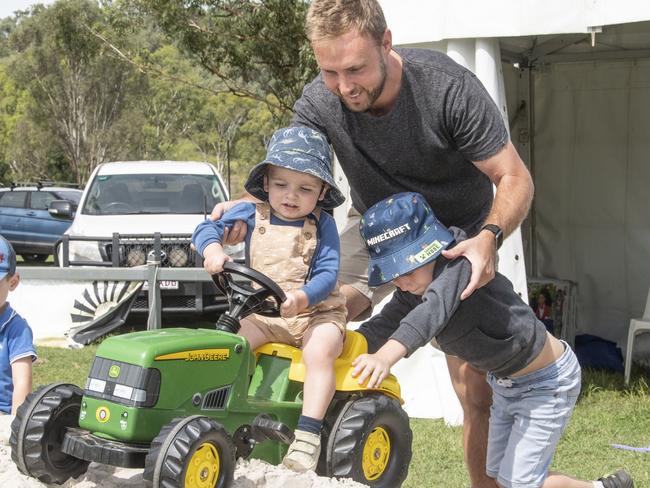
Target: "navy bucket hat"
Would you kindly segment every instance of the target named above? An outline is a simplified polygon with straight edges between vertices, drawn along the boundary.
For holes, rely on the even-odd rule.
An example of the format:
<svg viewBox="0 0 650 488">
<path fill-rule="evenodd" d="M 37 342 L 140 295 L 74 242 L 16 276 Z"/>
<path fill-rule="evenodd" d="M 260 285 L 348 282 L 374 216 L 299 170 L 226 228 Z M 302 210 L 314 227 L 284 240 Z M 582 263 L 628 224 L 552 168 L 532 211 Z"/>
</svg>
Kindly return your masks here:
<svg viewBox="0 0 650 488">
<path fill-rule="evenodd" d="M 364 213 L 360 223 L 360 232 L 368 248 L 370 256 L 368 274 L 368 286 L 377 286 L 388 282 L 402 275 L 410 272 L 436 259 L 455 239 L 445 226 L 438 221 L 429 205 L 421 194 L 408 192 L 396 194 L 374 205 Z"/>
<path fill-rule="evenodd" d="M 0 279 L 4 279 L 5 276 L 15 274 L 16 270 L 16 254 L 12 246 L 4 237 L 0 236 Z"/>
<path fill-rule="evenodd" d="M 250 194 L 263 201 L 268 201 L 268 195 L 263 186 L 267 165 L 272 165 L 309 174 L 317 177 L 330 186 L 320 206 L 327 209 L 335 208 L 344 202 L 345 198 L 335 184 L 332 174 L 332 154 L 326 137 L 316 130 L 306 127 L 295 126 L 277 130 L 273 135 L 268 147 L 265 160 L 252 168 L 244 187 Z"/>
</svg>

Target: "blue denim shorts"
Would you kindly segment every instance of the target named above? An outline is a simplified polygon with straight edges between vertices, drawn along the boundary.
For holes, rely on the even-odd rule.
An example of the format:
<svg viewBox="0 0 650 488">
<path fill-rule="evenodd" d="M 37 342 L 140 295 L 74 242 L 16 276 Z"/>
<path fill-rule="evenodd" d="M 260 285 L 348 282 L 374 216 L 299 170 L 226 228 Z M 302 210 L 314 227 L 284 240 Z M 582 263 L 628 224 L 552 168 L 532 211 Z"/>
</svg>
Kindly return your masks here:
<svg viewBox="0 0 650 488">
<path fill-rule="evenodd" d="M 487 379 L 493 391 L 493 402 L 490 415 L 486 471 L 488 476 L 497 479 L 498 483 L 507 488 L 531 488 L 540 487 L 546 479 L 555 450 L 574 408 L 581 386 L 581 371 L 576 356 L 565 342 L 565 351 L 557 361 L 537 371 L 516 378 L 499 378 L 488 372 Z"/>
</svg>

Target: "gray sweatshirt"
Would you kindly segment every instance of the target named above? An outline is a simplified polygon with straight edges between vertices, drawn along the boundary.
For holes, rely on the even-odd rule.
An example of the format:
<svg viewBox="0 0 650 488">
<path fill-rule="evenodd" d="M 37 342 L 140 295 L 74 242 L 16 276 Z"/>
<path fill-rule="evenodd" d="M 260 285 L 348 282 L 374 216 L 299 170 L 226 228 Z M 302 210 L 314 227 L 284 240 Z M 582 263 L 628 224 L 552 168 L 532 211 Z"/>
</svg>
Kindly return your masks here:
<svg viewBox="0 0 650 488">
<path fill-rule="evenodd" d="M 444 353 L 462 358 L 479 370 L 489 371 L 502 378 L 523 369 L 539 355 L 545 343 L 546 331 L 544 324 L 537 319 L 532 309 L 517 295 L 508 279 L 499 273 L 487 284 L 461 302 L 460 295 L 467 285 L 471 274 L 471 264 L 464 257 L 451 261 L 439 256 L 433 270 L 433 280 L 422 296 L 396 290 L 391 300 L 379 313 L 360 326 L 359 330 L 367 339 L 370 352 L 375 352 L 390 338 L 402 343 L 410 354 L 435 338 Z M 466 238 L 462 230 L 451 226 L 450 230 L 458 243 Z"/>
</svg>

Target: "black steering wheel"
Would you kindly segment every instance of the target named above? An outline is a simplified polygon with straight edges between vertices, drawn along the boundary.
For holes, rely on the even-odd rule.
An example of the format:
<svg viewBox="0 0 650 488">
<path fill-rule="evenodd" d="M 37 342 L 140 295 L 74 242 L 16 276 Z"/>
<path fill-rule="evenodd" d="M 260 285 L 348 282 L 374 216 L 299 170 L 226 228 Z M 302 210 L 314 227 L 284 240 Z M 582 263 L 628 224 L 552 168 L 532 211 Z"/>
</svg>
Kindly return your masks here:
<svg viewBox="0 0 650 488">
<path fill-rule="evenodd" d="M 286 300 L 286 295 L 276 283 L 265 275 L 249 267 L 233 262 L 226 262 L 222 272 L 212 276 L 216 286 L 227 298 L 229 305 L 229 310 L 221 315 L 217 323 L 217 329 L 237 333 L 240 327 L 239 320 L 253 313 L 267 316 L 276 317 L 280 315 L 280 304 Z M 245 278 L 260 287 L 256 288 L 249 284 L 235 281 L 233 275 Z"/>
</svg>

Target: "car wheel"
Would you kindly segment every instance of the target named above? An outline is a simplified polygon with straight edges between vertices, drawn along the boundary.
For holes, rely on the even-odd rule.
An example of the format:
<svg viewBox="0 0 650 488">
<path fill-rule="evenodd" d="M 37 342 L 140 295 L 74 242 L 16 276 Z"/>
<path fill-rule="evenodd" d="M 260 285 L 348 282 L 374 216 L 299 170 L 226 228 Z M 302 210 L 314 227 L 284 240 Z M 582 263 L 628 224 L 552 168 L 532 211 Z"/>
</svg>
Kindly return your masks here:
<svg viewBox="0 0 650 488">
<path fill-rule="evenodd" d="M 63 438 L 67 427 L 77 427 L 83 390 L 72 384 L 59 383 L 46 386 L 28 395 L 23 404 L 18 408 L 16 416 L 11 425 L 10 445 L 12 458 L 21 472 L 43 482 L 60 484 L 71 478 L 75 478 L 86 472 L 89 462 L 64 453 L 61 449 Z"/>
<path fill-rule="evenodd" d="M 380 394 L 375 394 L 350 400 L 341 410 L 329 434 L 326 447 L 325 475 L 343 478 L 351 478 L 356 481 L 374 488 L 395 488 L 400 487 L 407 475 L 412 455 L 412 432 L 410 428 L 408 416 L 396 399 Z"/>
<path fill-rule="evenodd" d="M 206 417 L 198 416 L 175 419 L 161 430 L 159 434 L 152 442 L 150 450 L 146 457 L 143 477 L 146 488 L 229 488 L 234 480 L 235 456 L 236 449 L 230 436 L 220 424 Z"/>
<path fill-rule="evenodd" d="M 43 262 L 48 258 L 48 254 L 21 254 L 21 256 L 25 262 Z"/>
</svg>

